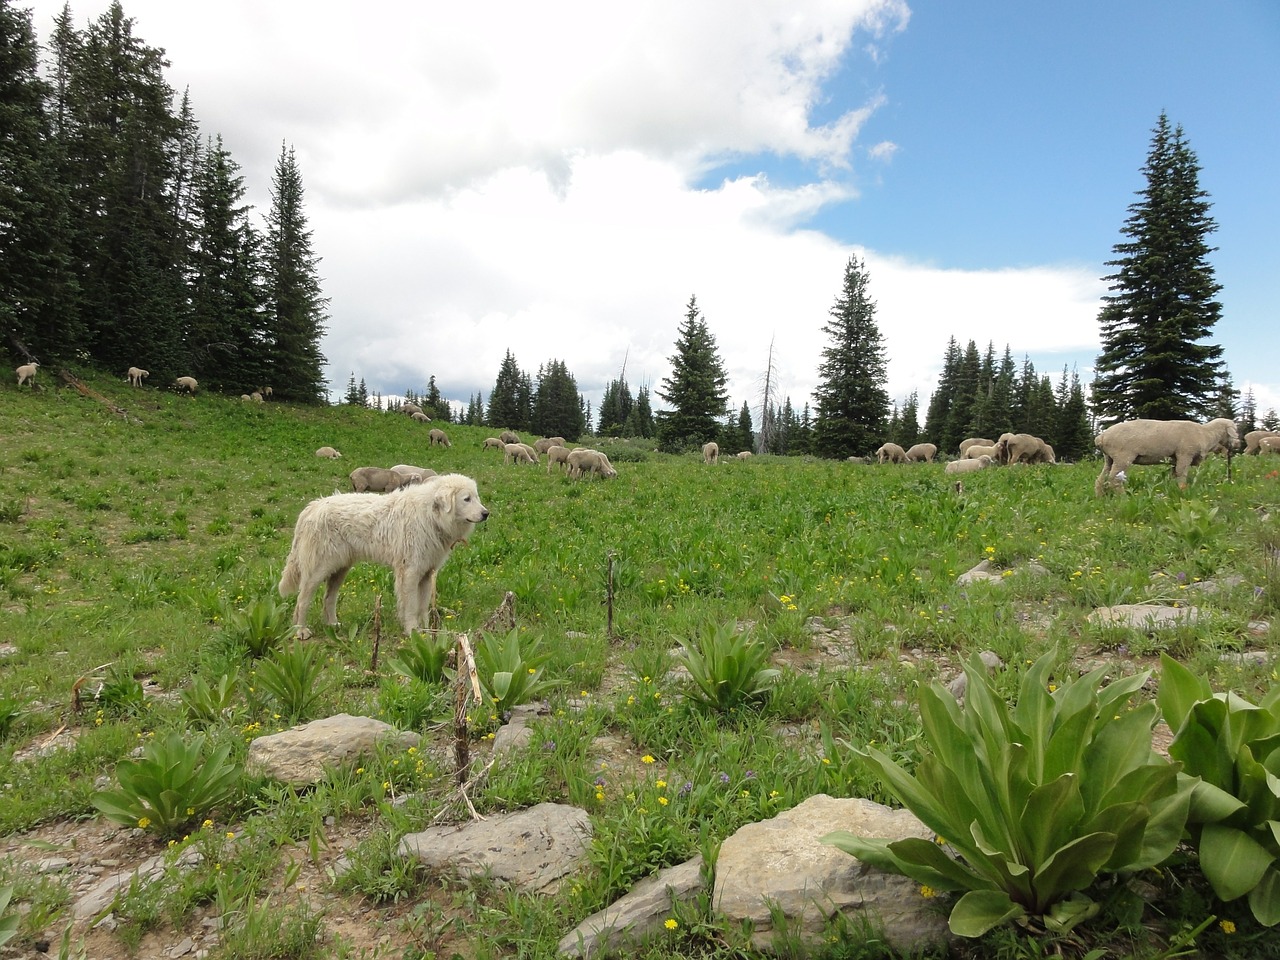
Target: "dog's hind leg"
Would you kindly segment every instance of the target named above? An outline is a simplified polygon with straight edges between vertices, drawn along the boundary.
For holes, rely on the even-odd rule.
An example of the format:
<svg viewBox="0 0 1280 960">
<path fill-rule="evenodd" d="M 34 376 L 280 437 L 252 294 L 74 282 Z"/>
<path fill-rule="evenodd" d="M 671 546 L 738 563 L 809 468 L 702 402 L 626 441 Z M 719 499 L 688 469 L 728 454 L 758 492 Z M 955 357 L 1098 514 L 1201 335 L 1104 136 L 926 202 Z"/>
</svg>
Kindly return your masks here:
<svg viewBox="0 0 1280 960">
<path fill-rule="evenodd" d="M 347 566 L 339 569 L 329 575 L 326 581 L 326 589 L 323 607 L 325 623 L 335 627 L 338 623 L 336 608 L 340 588 L 351 568 Z"/>
</svg>

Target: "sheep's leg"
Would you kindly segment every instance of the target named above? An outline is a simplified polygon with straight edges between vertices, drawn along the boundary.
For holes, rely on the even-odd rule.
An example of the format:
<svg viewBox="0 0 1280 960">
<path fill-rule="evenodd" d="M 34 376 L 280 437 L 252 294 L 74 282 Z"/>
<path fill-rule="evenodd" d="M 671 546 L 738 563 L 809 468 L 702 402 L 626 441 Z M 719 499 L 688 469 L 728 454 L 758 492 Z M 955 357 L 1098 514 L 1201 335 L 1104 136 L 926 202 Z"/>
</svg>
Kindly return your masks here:
<svg viewBox="0 0 1280 960">
<path fill-rule="evenodd" d="M 1104 465 L 1095 483 L 1095 496 L 1100 496 L 1108 489 L 1112 486 L 1113 469 L 1115 464 L 1114 459 L 1109 455 L 1104 453 Z"/>
<path fill-rule="evenodd" d="M 336 626 L 338 622 L 336 607 L 340 588 L 350 570 L 350 566 L 343 567 L 329 575 L 326 582 L 326 591 L 323 605 L 325 622 L 329 625 Z"/>
</svg>

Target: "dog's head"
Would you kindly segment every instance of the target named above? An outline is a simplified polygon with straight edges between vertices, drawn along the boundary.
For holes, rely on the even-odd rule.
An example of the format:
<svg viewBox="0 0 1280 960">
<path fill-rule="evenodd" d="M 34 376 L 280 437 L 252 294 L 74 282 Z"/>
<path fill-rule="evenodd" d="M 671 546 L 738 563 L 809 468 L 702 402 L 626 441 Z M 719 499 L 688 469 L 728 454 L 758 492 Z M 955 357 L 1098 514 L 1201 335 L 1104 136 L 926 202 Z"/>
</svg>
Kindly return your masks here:
<svg viewBox="0 0 1280 960">
<path fill-rule="evenodd" d="M 433 503 L 436 510 L 441 514 L 452 516 L 458 524 L 468 528 L 486 520 L 490 512 L 481 501 L 476 484 L 471 478 L 458 474 L 451 474 L 435 478 Z"/>
</svg>

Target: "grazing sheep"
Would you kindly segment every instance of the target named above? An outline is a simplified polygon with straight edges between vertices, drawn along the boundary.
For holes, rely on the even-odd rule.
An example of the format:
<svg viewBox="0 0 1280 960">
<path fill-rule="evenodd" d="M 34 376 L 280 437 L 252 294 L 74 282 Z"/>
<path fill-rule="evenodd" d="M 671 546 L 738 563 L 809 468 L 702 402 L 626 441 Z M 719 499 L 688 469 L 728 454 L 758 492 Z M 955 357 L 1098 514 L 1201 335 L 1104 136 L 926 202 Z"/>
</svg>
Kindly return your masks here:
<svg viewBox="0 0 1280 960">
<path fill-rule="evenodd" d="M 424 412 L 421 406 L 412 402 L 406 402 L 401 409 L 407 416 L 411 416 L 416 413 L 420 414 Z"/>
<path fill-rule="evenodd" d="M 436 471 L 426 468 L 403 464 L 398 464 L 389 468 L 402 477 L 401 487 L 411 484 L 419 483 L 428 478 L 437 475 Z"/>
<path fill-rule="evenodd" d="M 736 454 L 736 458 L 740 460 L 744 460 L 749 458 L 753 456 L 753 451 L 741 451 Z"/>
<path fill-rule="evenodd" d="M 702 447 L 702 455 L 705 464 L 714 464 L 718 462 L 719 452 L 719 448 L 716 442 L 713 441 L 705 443 Z"/>
<path fill-rule="evenodd" d="M 1245 444 L 1244 455 L 1257 455 L 1260 451 L 1262 441 L 1267 438 L 1280 437 L 1280 432 L 1265 430 L 1254 430 L 1245 434 L 1244 438 Z"/>
<path fill-rule="evenodd" d="M 415 422 L 424 423 L 428 423 L 432 422 L 430 417 L 421 411 L 419 410 L 410 414 L 410 416 Z"/>
<path fill-rule="evenodd" d="M 549 475 L 554 464 L 558 470 L 561 464 L 567 464 L 570 451 L 567 447 L 561 445 L 549 447 L 546 452 L 548 458 L 547 463 L 547 471 Z"/>
<path fill-rule="evenodd" d="M 495 437 L 488 437 L 483 440 L 482 445 L 482 450 L 492 448 L 503 450 L 505 446 L 504 442 L 500 439 Z"/>
<path fill-rule="evenodd" d="M 573 478 L 579 478 L 585 473 L 595 473 L 606 479 L 617 477 L 617 472 L 604 453 L 587 448 L 578 448 L 570 452 L 567 460 L 569 476 Z"/>
<path fill-rule="evenodd" d="M 37 361 L 19 366 L 15 370 L 18 388 L 29 381 L 33 390 L 35 389 L 35 381 L 36 371 L 40 365 Z"/>
<path fill-rule="evenodd" d="M 128 380 L 132 387 L 136 388 L 140 387 L 143 379 L 149 376 L 149 371 L 134 366 L 128 367 L 127 376 Z"/>
<path fill-rule="evenodd" d="M 250 400 L 255 403 L 264 403 L 265 401 L 263 396 L 260 392 L 256 391 L 249 395 Z"/>
<path fill-rule="evenodd" d="M 1106 489 L 1113 487 L 1118 476 L 1132 464 L 1151 465 L 1173 459 L 1173 475 L 1182 489 L 1186 489 L 1188 470 L 1220 447 L 1232 450 L 1239 446 L 1237 427 L 1233 420 L 1218 418 L 1203 424 L 1187 420 L 1161 420 L 1139 419 L 1118 423 L 1106 429 L 1095 438 L 1096 447 L 1104 454 L 1104 466 L 1095 483 L 1095 495 L 1101 496 Z"/>
<path fill-rule="evenodd" d="M 932 462 L 937 452 L 937 445 L 930 443 L 918 443 L 906 450 L 905 455 L 908 462 Z"/>
<path fill-rule="evenodd" d="M 994 461 L 997 456 L 997 450 L 995 444 L 986 445 L 980 444 L 975 444 L 968 447 L 965 452 L 961 455 L 960 459 L 978 459 L 986 455 Z"/>
<path fill-rule="evenodd" d="M 503 444 L 516 443 L 521 443 L 519 435 L 512 431 L 505 430 L 500 433 L 499 438 Z"/>
<path fill-rule="evenodd" d="M 265 397 L 263 398 L 270 398 L 273 394 L 273 387 L 269 386 L 260 386 L 257 391 Z"/>
<path fill-rule="evenodd" d="M 1014 434 L 1007 433 L 1002 435 L 996 444 L 996 460 L 1004 464 L 1015 464 L 1020 462 L 1033 463 L 1055 463 L 1052 448 L 1041 439 L 1033 435 L 1024 433 Z"/>
<path fill-rule="evenodd" d="M 384 492 L 388 493 L 401 487 L 404 483 L 404 478 L 402 474 L 396 471 L 384 468 L 367 466 L 354 469 L 349 475 L 353 490 L 358 493 L 371 492 L 379 493 Z"/>
<path fill-rule="evenodd" d="M 974 445 L 978 445 L 994 447 L 997 441 L 984 438 L 976 437 L 966 439 L 959 444 L 959 457 L 964 460 L 970 447 Z"/>
<path fill-rule="evenodd" d="M 543 454 L 553 446 L 567 446 L 566 438 L 557 436 L 544 438 L 538 440 L 532 445 L 538 454 Z"/>
<path fill-rule="evenodd" d="M 983 454 L 975 458 L 967 458 L 948 462 L 943 470 L 945 474 L 959 474 L 976 472 L 991 466 L 996 462 L 990 455 Z"/>
<path fill-rule="evenodd" d="M 438 428 L 432 428 L 429 433 L 429 445 L 440 445 L 446 447 L 451 447 L 451 443 L 444 431 Z"/>
<path fill-rule="evenodd" d="M 342 457 L 341 453 L 331 446 L 322 446 L 315 451 L 315 455 L 318 457 L 333 459 L 337 459 Z"/>
<path fill-rule="evenodd" d="M 240 398 L 242 402 L 250 402 L 251 398 L 249 394 L 241 394 Z"/>
<path fill-rule="evenodd" d="M 518 443 L 509 443 L 504 445 L 505 454 L 504 457 L 504 464 L 536 463 L 537 459 L 528 446 Z"/>
<path fill-rule="evenodd" d="M 174 389 L 178 392 L 193 395 L 197 392 L 198 386 L 198 382 L 194 377 L 184 376 L 176 379 L 173 385 Z"/>
<path fill-rule="evenodd" d="M 1261 453 L 1280 454 L 1280 434 L 1276 434 L 1272 436 L 1262 438 L 1259 445 Z"/>
<path fill-rule="evenodd" d="M 906 463 L 906 451 L 898 444 L 889 442 L 884 444 L 876 451 L 875 455 L 879 463 L 883 464 L 887 462 L 898 463 Z"/>
<path fill-rule="evenodd" d="M 337 494 L 310 502 L 301 512 L 295 525 L 292 544 L 278 587 L 281 596 L 298 595 L 293 622 L 303 636 L 308 609 L 317 587 L 325 583 L 324 616 L 326 624 L 337 625 L 336 603 L 342 582 L 355 562 L 366 561 L 390 566 L 394 571 L 398 617 L 406 634 L 420 627 L 434 606 L 437 574 L 456 545 L 466 540 L 476 525 L 489 517 L 472 479 L 458 474 L 434 477 L 386 497 L 361 493 Z"/>
</svg>

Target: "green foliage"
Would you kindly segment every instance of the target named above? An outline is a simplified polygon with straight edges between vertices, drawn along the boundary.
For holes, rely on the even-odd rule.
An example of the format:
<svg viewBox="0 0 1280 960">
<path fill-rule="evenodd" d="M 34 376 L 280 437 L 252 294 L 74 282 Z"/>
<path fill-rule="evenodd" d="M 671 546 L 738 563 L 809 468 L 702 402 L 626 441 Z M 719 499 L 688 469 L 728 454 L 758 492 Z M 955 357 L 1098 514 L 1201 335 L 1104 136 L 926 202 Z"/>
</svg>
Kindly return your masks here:
<svg viewBox="0 0 1280 960">
<path fill-rule="evenodd" d="M 684 321 L 678 331 L 674 354 L 669 358 L 672 368 L 671 374 L 663 379 L 660 389 L 655 391 L 659 397 L 672 405 L 674 410 L 659 413 L 658 432 L 664 449 L 675 452 L 700 448 L 703 443 L 719 434 L 719 419 L 725 414 L 727 405 L 726 374 L 716 341 L 698 307 L 695 296 L 690 298 Z"/>
<path fill-rule="evenodd" d="M 1170 757 L 1182 761 L 1186 773 L 1200 779 L 1195 783 L 1189 822 L 1191 837 L 1198 850 L 1201 868 L 1216 894 L 1228 903 L 1246 895 L 1254 917 L 1268 928 L 1280 922 L 1280 686 L 1276 686 L 1256 705 L 1234 693 L 1214 694 L 1207 681 L 1167 655 L 1163 655 L 1158 704 L 1175 737 L 1169 749 Z"/>
<path fill-rule="evenodd" d="M 9 907 L 13 892 L 12 886 L 0 887 L 0 945 L 5 944 L 16 936 L 18 929 L 20 917 L 16 909 L 10 911 Z"/>
<path fill-rule="evenodd" d="M 448 658 L 453 646 L 453 640 L 445 633 L 436 634 L 414 631 L 388 663 L 396 672 L 427 684 L 437 684 L 443 679 Z"/>
<path fill-rule="evenodd" d="M 6 697 L 0 697 L 0 741 L 5 740 L 24 713 L 23 703 L 16 698 Z"/>
<path fill-rule="evenodd" d="M 99 791 L 92 796 L 92 805 L 115 823 L 151 830 L 163 836 L 176 836 L 232 797 L 240 781 L 241 767 L 229 759 L 230 745 L 220 745 L 205 753 L 206 736 L 183 734 L 175 731 L 149 742 L 144 748 L 142 757 L 136 760 L 121 760 L 115 770 L 120 789 Z"/>
<path fill-rule="evenodd" d="M 133 676 L 132 669 L 129 665 L 114 664 L 110 667 L 108 673 L 95 692 L 95 698 L 105 712 L 117 716 L 137 716 L 143 713 L 146 707 L 146 699 L 141 682 Z"/>
<path fill-rule="evenodd" d="M 543 676 L 544 665 L 552 658 L 550 653 L 540 652 L 541 639 L 528 637 L 522 644 L 519 629 L 509 631 L 501 638 L 488 638 L 476 647 L 474 653 L 478 672 L 485 695 L 494 712 L 500 715 L 507 713 L 512 707 L 530 702 L 560 685 L 561 681 L 548 679 Z"/>
<path fill-rule="evenodd" d="M 193 678 L 190 686 L 178 694 L 186 710 L 187 717 L 193 722 L 206 726 L 213 725 L 229 718 L 233 712 L 235 702 L 240 692 L 239 671 L 235 668 L 221 675 L 212 687 L 203 677 L 198 675 Z"/>
<path fill-rule="evenodd" d="M 255 658 L 264 657 L 274 650 L 287 638 L 293 634 L 292 609 L 275 597 L 268 595 L 254 600 L 243 610 L 225 609 L 224 616 L 226 633 L 230 640 L 244 648 Z"/>
<path fill-rule="evenodd" d="M 311 720 L 326 691 L 323 682 L 325 666 L 323 650 L 312 643 L 296 641 L 259 662 L 254 675 L 254 684 L 266 692 L 273 701 L 279 713 L 293 723 Z"/>
<path fill-rule="evenodd" d="M 963 708 L 939 682 L 921 690 L 920 708 L 928 752 L 911 775 L 874 747 L 853 750 L 884 779 L 890 790 L 938 836 L 938 840 L 861 838 L 841 830 L 823 839 L 875 866 L 904 874 L 937 891 L 964 892 L 952 909 L 949 924 L 955 935 L 977 937 L 1003 922 L 1034 916 L 1051 930 L 1066 932 L 1097 910 L 1084 892 L 1104 873 L 1128 872 L 1154 866 L 1168 858 L 1180 839 L 1191 799 L 1190 786 L 1178 784 L 1178 769 L 1152 751 L 1150 733 L 1157 715 L 1154 703 L 1129 703 L 1148 677 L 1142 673 L 1102 686 L 1104 668 L 1052 689 L 1052 654 L 1045 654 L 1026 671 L 1012 709 L 995 694 L 982 662 L 975 657 L 966 665 L 967 689 Z"/>
<path fill-rule="evenodd" d="M 779 674 L 779 670 L 767 667 L 770 651 L 767 645 L 751 637 L 749 630 L 740 630 L 734 622 L 715 625 L 696 640 L 676 638 L 681 648 L 676 656 L 689 672 L 694 685 L 684 693 L 695 702 L 720 712 L 732 711 L 764 698 Z"/>
</svg>

